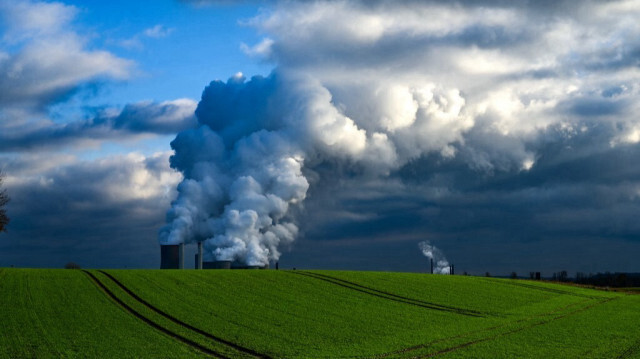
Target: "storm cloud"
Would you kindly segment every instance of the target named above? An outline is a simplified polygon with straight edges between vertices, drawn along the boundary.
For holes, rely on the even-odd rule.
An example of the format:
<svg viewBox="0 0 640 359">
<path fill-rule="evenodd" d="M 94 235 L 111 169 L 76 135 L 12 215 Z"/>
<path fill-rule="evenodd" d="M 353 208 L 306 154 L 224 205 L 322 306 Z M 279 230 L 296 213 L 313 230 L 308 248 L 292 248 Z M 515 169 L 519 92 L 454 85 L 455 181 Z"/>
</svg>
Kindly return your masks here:
<svg viewBox="0 0 640 359">
<path fill-rule="evenodd" d="M 439 248 L 460 273 L 552 271 L 639 271 L 640 227 L 635 219 L 640 202 L 640 172 L 635 164 L 640 150 L 639 85 L 640 5 L 639 1 L 335 1 L 255 2 L 261 9 L 254 18 L 241 21 L 263 35 L 262 41 L 238 45 L 248 55 L 275 68 L 268 76 L 229 75 L 229 80 L 209 82 L 198 105 L 190 100 L 136 103 L 86 114 L 82 119 L 60 122 L 48 117 L 48 109 L 101 80 L 118 81 L 129 78 L 136 64 L 106 51 L 86 46 L 72 25 L 78 9 L 56 3 L 2 2 L 2 12 L 11 19 L 35 18 L 42 21 L 10 21 L 0 52 L 1 126 L 0 143 L 11 201 L 12 225 L 3 248 L 27 250 L 46 247 L 91 254 L 113 242 L 143 258 L 144 267 L 157 265 L 157 230 L 165 243 L 207 239 L 208 258 L 241 259 L 257 264 L 279 259 L 282 267 L 427 271 L 429 266 L 416 244 L 426 240 Z M 131 140 L 172 137 L 179 132 L 171 144 L 175 153 L 117 154 L 112 158 L 88 158 L 74 151 L 88 144 L 100 146 Z M 229 3 L 225 1 L 185 1 L 196 5 Z M 53 220 L 62 212 L 73 226 Z M 44 11 L 60 15 L 53 19 L 35 16 Z M 130 254 L 113 254 L 135 264 Z M 93 263 L 117 266 L 117 260 Z M 54 150 L 55 154 L 40 153 L 39 148 Z M 38 225 L 29 218 L 44 218 Z"/>
<path fill-rule="evenodd" d="M 242 46 L 246 53 L 278 66 L 269 78 L 213 83 L 205 91 L 198 112 L 199 123 L 222 137 L 218 140 L 230 148 L 259 133 L 284 133 L 303 161 L 302 173 L 310 184 L 303 206 L 290 209 L 300 227 L 303 248 L 323 248 L 330 240 L 333 250 L 324 254 L 324 266 L 349 264 L 339 250 L 341 241 L 346 247 L 356 238 L 362 238 L 355 256 L 377 258 L 375 243 L 385 243 L 397 249 L 425 238 L 463 259 L 468 270 L 552 269 L 564 266 L 572 270 L 633 270 L 629 255 L 598 257 L 596 247 L 640 248 L 633 218 L 638 206 L 638 181 L 633 163 L 638 141 L 638 64 L 636 58 L 639 4 L 635 1 L 570 3 L 566 2 L 367 2 L 347 1 L 281 2 L 247 22 L 266 34 L 260 43 Z M 224 189 L 217 205 L 198 210 L 204 223 L 227 203 Z M 474 261 L 469 254 L 478 248 L 502 248 Z M 225 229 L 217 227 L 200 236 L 206 238 Z M 363 267 L 352 252 L 351 268 Z M 510 260 L 509 247 L 523 265 Z M 182 158 L 182 146 L 174 146 L 177 158 Z M 302 253 L 294 262 L 303 267 Z M 416 270 L 417 263 L 402 268 Z M 571 253 L 590 254 L 578 258 Z M 178 167 L 188 177 L 189 170 Z"/>
</svg>

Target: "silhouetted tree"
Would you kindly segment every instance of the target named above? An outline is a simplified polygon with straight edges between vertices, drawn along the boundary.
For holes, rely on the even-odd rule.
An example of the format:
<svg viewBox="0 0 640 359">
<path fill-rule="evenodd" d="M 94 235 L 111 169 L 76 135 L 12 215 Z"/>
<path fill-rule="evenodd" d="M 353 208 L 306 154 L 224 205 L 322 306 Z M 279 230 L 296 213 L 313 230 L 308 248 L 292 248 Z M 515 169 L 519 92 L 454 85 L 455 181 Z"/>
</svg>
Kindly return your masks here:
<svg viewBox="0 0 640 359">
<path fill-rule="evenodd" d="M 568 279 L 568 272 L 566 270 L 562 270 L 564 271 L 559 272 L 557 276 L 557 278 L 559 281 L 566 282 Z"/>
<path fill-rule="evenodd" d="M 7 194 L 6 189 L 2 188 L 2 184 L 4 176 L 0 171 L 0 232 L 6 231 L 7 226 L 9 222 L 9 218 L 7 215 L 5 207 L 9 201 L 9 197 Z"/>
</svg>

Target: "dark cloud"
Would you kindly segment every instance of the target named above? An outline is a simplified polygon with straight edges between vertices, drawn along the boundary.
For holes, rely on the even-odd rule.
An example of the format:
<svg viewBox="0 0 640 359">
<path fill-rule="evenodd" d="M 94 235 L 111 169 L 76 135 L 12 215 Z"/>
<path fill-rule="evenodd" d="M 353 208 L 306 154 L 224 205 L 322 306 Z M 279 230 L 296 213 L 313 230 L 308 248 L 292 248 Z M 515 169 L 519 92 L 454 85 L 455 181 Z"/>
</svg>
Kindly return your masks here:
<svg viewBox="0 0 640 359">
<path fill-rule="evenodd" d="M 70 164 L 63 164 L 38 172 L 37 176 L 17 176 L 21 171 L 10 163 L 6 170 L 8 174 L 7 188 L 12 198 L 7 210 L 12 220 L 7 233 L 0 237 L 0 266 L 62 267 L 69 260 L 86 267 L 92 267 L 157 266 L 156 233 L 164 218 L 164 208 L 168 205 L 178 178 L 168 167 L 168 153 L 146 158 L 140 155 L 119 156 L 108 159 L 91 162 L 74 162 Z M 40 161 L 55 160 L 43 157 Z"/>
<path fill-rule="evenodd" d="M 160 103 L 152 103 L 148 102 L 126 105 L 118 114 L 110 114 L 111 111 L 106 111 L 88 120 L 72 122 L 64 124 L 58 124 L 47 121 L 41 124 L 33 123 L 18 127 L 5 127 L 0 135 L 0 151 L 18 151 L 41 150 L 46 148 L 67 147 L 90 142 L 96 142 L 108 140 L 123 140 L 129 137 L 145 134 L 174 134 L 184 129 L 192 127 L 196 124 L 194 113 L 195 102 L 188 100 L 178 100 Z"/>
</svg>

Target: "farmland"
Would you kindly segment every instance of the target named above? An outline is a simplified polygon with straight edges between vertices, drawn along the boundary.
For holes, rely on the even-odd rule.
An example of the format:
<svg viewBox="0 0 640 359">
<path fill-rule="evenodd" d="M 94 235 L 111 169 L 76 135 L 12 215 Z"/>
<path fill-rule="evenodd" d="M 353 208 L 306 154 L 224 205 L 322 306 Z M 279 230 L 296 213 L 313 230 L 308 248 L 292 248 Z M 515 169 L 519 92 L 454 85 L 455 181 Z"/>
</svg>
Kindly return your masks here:
<svg viewBox="0 0 640 359">
<path fill-rule="evenodd" d="M 640 358 L 640 296 L 532 281 L 476 277 L 377 272 L 241 270 L 234 271 L 154 270 L 88 270 L 6 269 L 0 269 L 0 358 L 84 358 L 88 357 L 121 358 L 185 358 L 208 357 L 233 358 L 527 358 Z"/>
</svg>

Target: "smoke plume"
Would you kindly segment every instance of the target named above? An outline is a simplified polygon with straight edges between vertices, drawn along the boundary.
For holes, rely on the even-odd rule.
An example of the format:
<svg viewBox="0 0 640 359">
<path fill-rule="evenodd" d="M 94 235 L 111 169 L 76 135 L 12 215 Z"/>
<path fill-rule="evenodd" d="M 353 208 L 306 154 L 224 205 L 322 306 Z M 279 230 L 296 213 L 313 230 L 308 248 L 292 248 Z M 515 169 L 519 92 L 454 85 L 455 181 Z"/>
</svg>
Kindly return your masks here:
<svg viewBox="0 0 640 359">
<path fill-rule="evenodd" d="M 290 207 L 300 205 L 305 198 L 310 184 L 303 170 L 313 172 L 314 166 L 352 166 L 361 174 L 371 176 L 385 175 L 424 152 L 433 151 L 451 153 L 450 142 L 456 140 L 468 121 L 460 112 L 465 102 L 456 91 L 445 91 L 428 84 L 420 88 L 390 84 L 372 92 L 367 86 L 352 88 L 363 96 L 354 96 L 349 92 L 331 91 L 314 78 L 284 71 L 275 71 L 268 77 L 257 76 L 248 80 L 240 73 L 225 82 L 215 80 L 204 91 L 196 112 L 199 127 L 180 132 L 171 144 L 175 152 L 171 159 L 171 167 L 183 173 L 184 179 L 178 187 L 178 197 L 167 214 L 167 225 L 160 230 L 159 239 L 161 245 L 204 241 L 205 260 L 230 260 L 252 265 L 264 265 L 280 256 L 279 248 L 293 241 L 298 233 L 298 227 L 289 212 Z M 397 112 L 397 97 L 409 108 Z M 434 131 L 441 131 L 448 126 L 447 136 L 431 136 Z M 376 106 L 363 106 L 373 102 Z"/>
<path fill-rule="evenodd" d="M 433 273 L 436 274 L 449 274 L 450 267 L 449 263 L 442 252 L 437 248 L 435 246 L 431 245 L 429 241 L 421 241 L 418 245 L 423 254 L 429 259 L 433 260 L 434 264 Z"/>
</svg>

